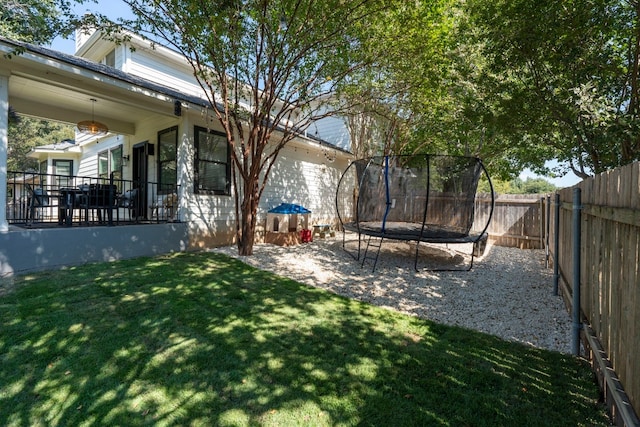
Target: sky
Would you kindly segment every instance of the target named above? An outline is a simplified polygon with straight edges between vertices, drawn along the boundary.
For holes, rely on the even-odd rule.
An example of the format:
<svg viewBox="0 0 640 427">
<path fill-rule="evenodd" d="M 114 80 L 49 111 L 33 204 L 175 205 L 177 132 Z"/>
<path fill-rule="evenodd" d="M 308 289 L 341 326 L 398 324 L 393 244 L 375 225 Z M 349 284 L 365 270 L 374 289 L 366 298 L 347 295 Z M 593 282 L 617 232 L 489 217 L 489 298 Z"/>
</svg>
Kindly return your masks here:
<svg viewBox="0 0 640 427">
<path fill-rule="evenodd" d="M 128 6 L 124 4 L 121 0 L 98 0 L 96 3 L 88 2 L 75 8 L 76 13 L 81 14 L 94 11 L 99 11 L 114 20 L 120 17 L 130 17 L 131 15 Z M 581 181 L 581 179 L 571 172 L 560 178 L 554 178 L 536 175 L 531 171 L 527 169 L 520 174 L 520 178 L 524 180 L 531 178 L 536 178 L 541 177 L 545 179 L 560 188 L 569 187 Z M 61 38 L 57 38 L 51 43 L 51 48 L 65 53 L 72 54 L 75 52 L 75 43 L 73 39 L 66 40 Z M 551 167 L 556 166 L 558 162 L 552 161 L 546 164 Z"/>
<path fill-rule="evenodd" d="M 82 5 L 77 5 L 74 9 L 78 16 L 88 12 L 99 12 L 114 20 L 121 17 L 132 17 L 129 7 L 120 0 L 98 0 L 96 1 L 88 1 Z M 51 43 L 51 48 L 65 53 L 72 54 L 75 52 L 75 41 L 71 39 L 66 40 L 59 37 Z"/>
<path fill-rule="evenodd" d="M 548 181 L 555 185 L 556 187 L 561 188 L 569 187 L 578 183 L 583 180 L 571 172 L 567 173 L 565 176 L 558 178 L 536 175 L 530 169 L 526 169 L 519 175 L 520 179 L 525 180 L 529 178 L 543 178 Z M 553 167 L 558 165 L 558 161 L 550 161 L 546 163 L 546 167 Z"/>
</svg>

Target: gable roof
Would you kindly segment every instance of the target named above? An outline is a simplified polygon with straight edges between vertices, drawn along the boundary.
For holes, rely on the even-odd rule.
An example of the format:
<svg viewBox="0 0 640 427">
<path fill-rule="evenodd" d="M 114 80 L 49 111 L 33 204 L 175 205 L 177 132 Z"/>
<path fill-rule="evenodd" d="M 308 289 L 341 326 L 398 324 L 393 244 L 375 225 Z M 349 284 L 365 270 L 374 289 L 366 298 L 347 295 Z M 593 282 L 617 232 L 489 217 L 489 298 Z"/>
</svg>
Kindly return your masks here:
<svg viewBox="0 0 640 427">
<path fill-rule="evenodd" d="M 0 54 L 13 55 L 16 62 L 30 61 L 39 62 L 46 70 L 54 67 L 54 71 L 44 71 L 52 78 L 61 75 L 63 70 L 77 80 L 79 86 L 95 86 L 84 90 L 88 93 L 95 93 L 91 90 L 97 90 L 96 85 L 101 84 L 101 89 L 106 96 L 117 97 L 112 91 L 110 85 L 118 85 L 121 91 L 154 98 L 159 105 L 151 106 L 148 101 L 144 101 L 145 108 L 161 109 L 163 113 L 169 116 L 173 114 L 173 105 L 176 101 L 189 104 L 195 107 L 207 108 L 210 102 L 205 98 L 184 93 L 172 88 L 94 61 L 41 46 L 19 41 L 13 40 L 0 36 Z M 119 119 L 122 123 L 120 128 L 110 124 L 118 122 L 118 118 L 101 118 L 96 113 L 96 121 L 109 122 L 111 128 L 117 133 L 131 134 L 135 132 L 133 125 L 126 123 L 126 114 L 121 111 L 123 118 Z M 350 151 L 320 137 L 303 132 L 299 132 L 299 137 L 313 141 L 344 153 L 351 154 Z M 79 88 L 69 88 L 69 78 L 65 76 L 61 81 L 68 91 Z M 32 79 L 32 69 L 27 73 L 17 73 L 21 78 Z M 59 117 L 44 115 L 41 117 L 47 117 L 62 121 L 76 122 L 76 120 L 65 120 Z M 56 114 L 49 105 L 40 109 Z M 84 78 L 85 85 L 78 77 L 83 72 L 88 73 Z M 47 84 L 48 81 L 39 76 L 39 83 Z M 163 107 L 167 102 L 170 106 Z M 217 104 L 218 109 L 223 107 Z M 85 114 L 84 111 L 76 114 Z M 8 47 L 3 49 L 3 44 Z M 23 105 L 30 103 L 26 101 Z"/>
<path fill-rule="evenodd" d="M 161 85 L 146 79 L 127 73 L 112 67 L 77 56 L 65 53 L 44 47 L 24 42 L 12 40 L 0 36 L 0 42 L 14 46 L 17 52 L 26 51 L 67 63 L 71 65 L 131 84 L 157 92 L 164 94 L 172 98 L 204 107 L 208 105 L 207 99 L 186 94 L 166 86 Z"/>
<path fill-rule="evenodd" d="M 65 139 L 64 140 L 50 144 L 41 145 L 33 148 L 31 150 L 28 154 L 29 157 L 37 157 L 37 153 L 48 153 L 71 152 L 75 152 L 80 153 L 81 151 L 79 146 L 74 139 Z"/>
</svg>

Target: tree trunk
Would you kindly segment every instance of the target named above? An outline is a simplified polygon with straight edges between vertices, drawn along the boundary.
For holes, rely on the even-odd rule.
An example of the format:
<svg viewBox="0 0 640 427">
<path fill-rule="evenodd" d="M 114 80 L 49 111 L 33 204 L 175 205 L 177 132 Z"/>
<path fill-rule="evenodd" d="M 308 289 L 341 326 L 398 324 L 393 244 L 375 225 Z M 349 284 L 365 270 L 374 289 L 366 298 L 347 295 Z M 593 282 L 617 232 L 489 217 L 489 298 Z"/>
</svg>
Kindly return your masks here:
<svg viewBox="0 0 640 427">
<path fill-rule="evenodd" d="M 244 256 L 249 256 L 253 254 L 253 249 L 255 238 L 256 219 L 258 204 L 257 179 L 253 177 L 250 181 L 245 184 L 243 193 L 243 199 L 241 205 L 240 219 L 241 225 L 241 233 L 238 237 L 238 247 L 239 255 Z"/>
</svg>

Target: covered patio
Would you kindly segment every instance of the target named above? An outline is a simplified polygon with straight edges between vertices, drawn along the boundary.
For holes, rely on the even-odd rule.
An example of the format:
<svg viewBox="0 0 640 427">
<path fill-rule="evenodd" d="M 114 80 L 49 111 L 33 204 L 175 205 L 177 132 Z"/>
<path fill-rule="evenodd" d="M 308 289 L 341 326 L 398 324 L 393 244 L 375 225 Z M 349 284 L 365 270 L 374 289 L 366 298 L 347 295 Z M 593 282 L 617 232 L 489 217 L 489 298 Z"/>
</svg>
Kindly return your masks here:
<svg viewBox="0 0 640 427">
<path fill-rule="evenodd" d="M 178 184 L 160 185 L 148 171 L 150 148 L 157 137 L 158 127 L 165 123 L 177 123 L 182 119 L 176 105 L 205 105 L 202 99 L 129 74 L 103 64 L 44 48 L 0 38 L 0 55 L 4 56 L 0 64 L 0 170 L 0 199 L 5 201 L 4 208 L 0 208 L 0 276 L 85 263 L 186 250 L 189 246 L 189 233 L 181 208 L 187 176 L 183 165 L 177 165 Z M 127 138 L 130 142 L 119 156 L 130 161 L 126 173 L 118 175 L 59 175 L 34 171 L 7 171 L 9 105 L 21 115 L 74 124 L 90 118 L 108 125 L 109 137 Z M 100 144 L 102 136 L 92 135 L 91 144 Z M 92 100 L 100 107 L 92 111 Z"/>
<path fill-rule="evenodd" d="M 74 124 L 89 118 L 97 122 L 108 123 L 109 135 L 120 135 L 133 141 L 121 157 L 130 159 L 131 179 L 127 181 L 116 175 L 118 191 L 123 193 L 142 183 L 149 186 L 148 206 L 150 219 L 154 197 L 166 191 L 145 174 L 144 161 L 149 155 L 148 146 L 153 143 L 157 134 L 147 131 L 150 124 L 179 120 L 180 112 L 176 110 L 176 105 L 204 105 L 206 101 L 201 99 L 132 75 L 109 66 L 41 47 L 25 44 L 0 37 L 0 55 L 7 57 L 0 64 L 0 166 L 6 173 L 0 174 L 0 199 L 7 200 L 7 209 L 0 209 L 0 231 L 7 231 L 9 223 L 16 224 L 27 219 L 25 215 L 14 209 L 20 206 L 20 200 L 26 193 L 9 193 L 20 188 L 19 180 L 27 181 L 31 179 L 57 193 L 62 186 L 54 181 L 59 178 L 40 173 L 28 178 L 22 171 L 8 173 L 6 168 L 7 160 L 9 106 L 22 115 Z M 73 177 L 72 188 L 84 183 L 95 184 L 109 184 L 109 176 Z M 172 191 L 182 191 L 185 177 L 178 172 L 178 183 Z M 101 135 L 92 136 L 94 143 L 99 144 Z M 92 99 L 99 107 L 92 112 Z M 184 195 L 177 193 L 178 203 Z M 134 149 L 140 144 L 139 153 Z M 23 51 L 15 55 L 16 49 Z"/>
</svg>

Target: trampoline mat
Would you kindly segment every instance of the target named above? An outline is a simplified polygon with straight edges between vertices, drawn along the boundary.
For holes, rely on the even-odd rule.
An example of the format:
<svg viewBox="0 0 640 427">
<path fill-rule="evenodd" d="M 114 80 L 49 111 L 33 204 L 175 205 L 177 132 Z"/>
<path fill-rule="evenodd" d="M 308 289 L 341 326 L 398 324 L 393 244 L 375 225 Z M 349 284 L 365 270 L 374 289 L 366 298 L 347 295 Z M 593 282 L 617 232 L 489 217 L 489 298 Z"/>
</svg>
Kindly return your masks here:
<svg viewBox="0 0 640 427">
<path fill-rule="evenodd" d="M 425 224 L 423 231 L 421 223 L 401 222 L 386 222 L 384 232 L 382 229 L 382 221 L 370 221 L 372 222 L 348 223 L 344 224 L 345 229 L 367 235 L 398 240 L 409 240 L 436 243 L 467 243 L 479 240 L 480 234 L 470 234 L 463 231 L 430 224 Z"/>
</svg>

